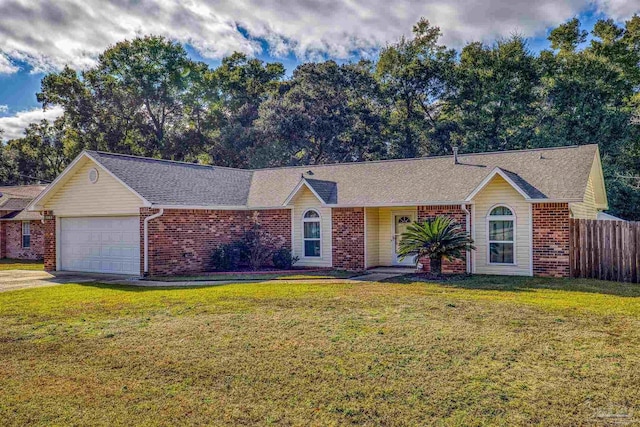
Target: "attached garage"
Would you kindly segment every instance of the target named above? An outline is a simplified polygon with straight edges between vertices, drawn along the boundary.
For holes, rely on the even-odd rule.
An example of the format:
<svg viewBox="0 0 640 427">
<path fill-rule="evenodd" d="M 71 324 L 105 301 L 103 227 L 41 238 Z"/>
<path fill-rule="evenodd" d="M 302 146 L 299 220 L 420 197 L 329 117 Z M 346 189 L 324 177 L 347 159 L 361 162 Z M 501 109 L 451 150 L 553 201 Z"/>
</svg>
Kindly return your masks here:
<svg viewBox="0 0 640 427">
<path fill-rule="evenodd" d="M 140 228 L 138 216 L 125 216 L 121 217 L 94 217 L 60 218 L 60 252 L 59 256 L 60 270 L 138 275 L 140 271 Z"/>
<path fill-rule="evenodd" d="M 69 271 L 131 275 L 139 276 L 141 272 L 141 260 L 140 209 L 151 204 L 111 172 L 85 153 L 79 157 L 42 193 L 33 201 L 34 209 L 44 213 L 45 231 L 45 270 Z"/>
</svg>

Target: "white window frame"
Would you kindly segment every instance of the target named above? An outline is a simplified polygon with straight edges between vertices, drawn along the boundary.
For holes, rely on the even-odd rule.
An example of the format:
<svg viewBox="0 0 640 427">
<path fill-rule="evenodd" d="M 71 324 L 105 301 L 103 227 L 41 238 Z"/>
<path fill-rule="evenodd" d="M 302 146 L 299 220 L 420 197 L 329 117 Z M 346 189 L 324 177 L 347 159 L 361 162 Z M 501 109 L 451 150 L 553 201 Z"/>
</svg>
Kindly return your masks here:
<svg viewBox="0 0 640 427">
<path fill-rule="evenodd" d="M 21 246 L 23 249 L 27 249 L 31 248 L 31 236 L 30 221 L 22 221 L 22 226 L 21 224 L 22 229 L 21 238 Z M 29 235 L 29 245 L 25 247 L 25 237 Z"/>
<path fill-rule="evenodd" d="M 312 208 L 304 211 L 302 215 L 302 225 L 301 229 L 302 241 L 302 258 L 315 260 L 323 258 L 322 228 L 322 216 L 318 210 Z M 309 222 L 317 222 L 319 225 L 319 238 L 305 238 L 305 229 L 304 225 Z M 306 256 L 306 241 L 318 241 L 320 246 L 320 256 Z M 319 216 L 316 218 L 306 218 L 307 213 L 314 212 Z"/>
<path fill-rule="evenodd" d="M 508 205 L 504 204 L 496 204 L 489 209 L 486 215 L 486 228 L 487 250 L 486 257 L 487 255 L 487 264 L 499 266 L 517 266 L 517 217 L 514 209 Z M 513 221 L 513 240 L 511 241 L 490 240 L 490 221 Z M 491 252 L 490 248 L 492 243 L 505 243 L 513 245 L 513 263 L 507 263 L 491 262 Z M 496 215 L 492 216 L 490 212 L 499 207 L 503 207 L 509 209 L 513 215 Z"/>
</svg>

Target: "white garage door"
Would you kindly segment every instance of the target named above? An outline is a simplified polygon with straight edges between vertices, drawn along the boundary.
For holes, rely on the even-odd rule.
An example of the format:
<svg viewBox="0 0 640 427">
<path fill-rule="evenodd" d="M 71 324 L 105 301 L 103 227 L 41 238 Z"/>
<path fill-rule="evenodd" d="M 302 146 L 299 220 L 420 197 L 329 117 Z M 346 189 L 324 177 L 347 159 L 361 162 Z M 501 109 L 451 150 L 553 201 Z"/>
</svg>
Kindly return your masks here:
<svg viewBox="0 0 640 427">
<path fill-rule="evenodd" d="M 83 218 L 60 218 L 60 262 L 62 270 L 73 271 L 108 273 L 138 275 L 140 271 L 140 244 L 139 217 L 87 217 Z"/>
</svg>

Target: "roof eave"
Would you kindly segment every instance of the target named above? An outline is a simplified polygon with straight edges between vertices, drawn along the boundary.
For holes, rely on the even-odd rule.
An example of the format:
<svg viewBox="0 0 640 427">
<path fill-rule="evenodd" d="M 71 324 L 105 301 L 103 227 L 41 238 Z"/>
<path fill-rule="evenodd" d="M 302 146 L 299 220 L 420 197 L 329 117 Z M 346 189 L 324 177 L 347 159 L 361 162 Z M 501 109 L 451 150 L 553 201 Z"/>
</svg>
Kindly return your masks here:
<svg viewBox="0 0 640 427">
<path fill-rule="evenodd" d="M 152 205 L 151 203 L 125 183 L 108 169 L 98 161 L 85 150 L 83 150 L 64 170 L 61 174 L 58 175 L 54 181 L 45 188 L 25 209 L 30 212 L 36 212 L 44 210 L 38 207 L 40 203 L 47 195 L 52 193 L 60 184 L 63 179 L 71 172 L 81 159 L 88 158 L 102 170 L 109 175 L 134 194 L 141 199 L 145 207 L 148 207 Z"/>
<path fill-rule="evenodd" d="M 295 196 L 302 187 L 305 186 L 309 189 L 320 202 L 323 207 L 328 205 L 320 195 L 316 191 L 307 181 L 303 176 L 299 182 L 283 203 L 282 206 L 287 206 Z"/>
</svg>

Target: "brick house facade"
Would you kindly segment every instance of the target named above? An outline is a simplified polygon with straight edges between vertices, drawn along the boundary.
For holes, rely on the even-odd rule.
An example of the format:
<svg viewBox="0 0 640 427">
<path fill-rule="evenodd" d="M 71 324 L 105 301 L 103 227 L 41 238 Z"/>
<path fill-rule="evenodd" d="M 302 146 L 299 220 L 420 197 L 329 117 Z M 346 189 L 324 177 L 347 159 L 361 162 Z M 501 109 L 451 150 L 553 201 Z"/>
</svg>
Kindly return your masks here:
<svg viewBox="0 0 640 427">
<path fill-rule="evenodd" d="M 552 277 L 570 277 L 570 272 L 570 236 L 569 229 L 570 212 L 568 203 L 537 203 L 532 206 L 533 234 L 533 272 L 535 276 Z"/>
<path fill-rule="evenodd" d="M 29 247 L 23 247 L 23 221 L 1 221 L 0 224 L 0 258 L 5 258 L 23 260 L 42 260 L 44 257 L 45 234 L 44 225 L 41 220 L 24 221 L 29 223 L 30 233 L 31 234 Z"/>
<path fill-rule="evenodd" d="M 252 211 L 242 210 L 202 210 L 166 209 L 161 216 L 148 222 L 149 244 L 148 250 L 149 256 L 148 275 L 157 276 L 184 275 L 212 271 L 211 257 L 215 247 L 241 239 L 245 231 L 252 226 L 254 219 L 260 223 L 263 229 L 274 239 L 277 246 L 291 249 L 291 214 L 289 209 Z M 156 209 L 142 208 L 140 212 L 140 241 L 144 242 L 144 219 L 158 212 Z M 144 249 L 142 244 L 140 248 L 141 272 L 144 265 Z"/>
<path fill-rule="evenodd" d="M 245 170 L 92 151 L 83 151 L 55 182 L 40 194 L 27 209 L 31 212 L 45 212 L 44 225 L 32 227 L 34 244 L 44 239 L 45 269 L 80 269 L 84 271 L 160 275 L 188 275 L 212 271 L 212 251 L 219 245 L 240 239 L 256 214 L 265 230 L 299 259 L 297 267 L 359 270 L 379 266 L 413 266 L 412 261 L 398 255 L 398 242 L 409 223 L 445 215 L 460 223 L 474 240 L 477 250 L 456 260 L 442 262 L 444 273 L 463 273 L 568 277 L 569 273 L 569 218 L 587 218 L 608 207 L 598 147 L 594 145 L 537 150 L 468 154 L 457 157 L 441 157 Z M 16 252 L 5 244 L 1 249 L 5 254 Z M 419 260 L 428 272 L 429 260 Z"/>
<path fill-rule="evenodd" d="M 350 270 L 363 270 L 365 267 L 365 233 L 364 208 L 334 208 L 332 211 L 332 245 L 333 263 L 334 267 Z"/>
</svg>

